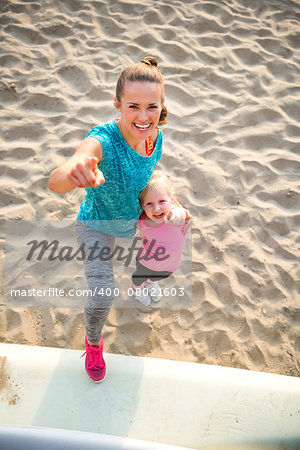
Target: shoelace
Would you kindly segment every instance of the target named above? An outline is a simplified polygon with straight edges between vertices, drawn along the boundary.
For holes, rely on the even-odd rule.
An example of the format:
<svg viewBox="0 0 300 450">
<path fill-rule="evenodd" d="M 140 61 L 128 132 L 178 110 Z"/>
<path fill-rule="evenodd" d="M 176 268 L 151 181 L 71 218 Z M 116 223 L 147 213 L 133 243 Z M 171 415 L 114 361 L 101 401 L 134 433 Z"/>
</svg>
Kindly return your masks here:
<svg viewBox="0 0 300 450">
<path fill-rule="evenodd" d="M 97 369 L 104 366 L 104 364 L 101 357 L 102 355 L 100 349 L 96 347 L 94 348 L 99 350 L 95 350 L 92 348 L 90 348 L 84 352 L 81 356 L 82 357 L 88 353 L 89 353 L 88 367 Z"/>
</svg>

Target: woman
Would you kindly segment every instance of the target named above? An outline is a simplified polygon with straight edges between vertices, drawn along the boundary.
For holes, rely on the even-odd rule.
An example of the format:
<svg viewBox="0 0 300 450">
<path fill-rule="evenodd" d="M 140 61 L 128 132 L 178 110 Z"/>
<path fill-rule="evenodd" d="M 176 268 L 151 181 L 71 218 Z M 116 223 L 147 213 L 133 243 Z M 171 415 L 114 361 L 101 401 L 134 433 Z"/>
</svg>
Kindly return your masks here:
<svg viewBox="0 0 300 450">
<path fill-rule="evenodd" d="M 129 237 L 135 233 L 135 223 L 142 212 L 139 202 L 139 193 L 148 183 L 162 152 L 162 133 L 157 126 L 167 123 L 167 111 L 164 105 L 164 80 L 154 57 L 146 57 L 140 62 L 126 68 L 118 78 L 116 89 L 115 105 L 121 116 L 119 120 L 114 120 L 93 128 L 79 146 L 72 157 L 62 165 L 51 172 L 48 187 L 55 192 L 64 193 L 76 188 L 86 188 L 86 196 L 81 205 L 76 224 L 76 232 L 79 243 L 91 247 L 96 240 L 102 247 L 113 249 L 116 236 Z M 103 344 L 102 329 L 111 307 L 113 296 L 107 294 L 114 290 L 114 280 L 112 262 L 111 258 L 104 261 L 85 259 L 85 271 L 90 291 L 96 294 L 87 299 L 84 310 L 84 317 L 86 332 L 85 344 L 86 348 L 85 366 L 88 376 L 95 382 L 102 382 L 106 373 L 106 366 L 103 357 Z"/>
</svg>

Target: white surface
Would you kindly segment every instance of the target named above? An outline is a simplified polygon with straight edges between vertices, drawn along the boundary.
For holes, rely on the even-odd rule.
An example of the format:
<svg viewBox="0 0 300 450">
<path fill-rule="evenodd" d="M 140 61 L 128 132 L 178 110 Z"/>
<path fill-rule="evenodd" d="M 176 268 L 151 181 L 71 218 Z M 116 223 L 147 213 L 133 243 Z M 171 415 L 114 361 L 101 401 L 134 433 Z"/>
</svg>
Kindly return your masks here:
<svg viewBox="0 0 300 450">
<path fill-rule="evenodd" d="M 182 450 L 184 447 L 172 446 L 155 442 L 155 443 L 132 439 L 125 437 L 121 437 L 101 434 L 70 430 L 63 430 L 56 428 L 45 428 L 29 427 L 9 425 L 0 425 L 0 446 L 1 450 Z"/>
<path fill-rule="evenodd" d="M 82 351 L 0 344 L 0 423 L 93 432 L 192 448 L 279 448 L 300 448 L 300 379 L 291 377 L 220 367 L 158 359 L 106 354 L 107 377 L 102 384 L 96 384 L 90 381 L 84 371 L 84 358 L 80 359 Z"/>
</svg>

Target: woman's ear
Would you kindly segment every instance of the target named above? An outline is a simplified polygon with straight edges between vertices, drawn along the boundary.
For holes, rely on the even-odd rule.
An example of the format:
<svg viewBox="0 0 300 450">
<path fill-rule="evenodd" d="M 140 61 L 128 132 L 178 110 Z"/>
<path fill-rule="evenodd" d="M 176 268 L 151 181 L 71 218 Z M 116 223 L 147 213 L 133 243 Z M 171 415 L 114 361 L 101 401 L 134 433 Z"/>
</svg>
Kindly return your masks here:
<svg viewBox="0 0 300 450">
<path fill-rule="evenodd" d="M 114 97 L 114 105 L 117 110 L 120 111 L 120 103 L 116 97 Z"/>
</svg>

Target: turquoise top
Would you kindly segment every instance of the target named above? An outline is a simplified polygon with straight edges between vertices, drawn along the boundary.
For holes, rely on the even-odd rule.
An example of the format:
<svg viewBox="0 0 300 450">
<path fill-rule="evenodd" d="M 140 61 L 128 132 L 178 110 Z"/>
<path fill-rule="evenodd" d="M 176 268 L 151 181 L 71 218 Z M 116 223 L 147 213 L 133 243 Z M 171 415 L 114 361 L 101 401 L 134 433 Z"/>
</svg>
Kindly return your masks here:
<svg viewBox="0 0 300 450">
<path fill-rule="evenodd" d="M 154 150 L 150 156 L 142 156 L 132 148 L 123 137 L 115 120 L 94 127 L 86 136 L 95 138 L 102 144 L 103 157 L 98 166 L 105 178 L 105 183 L 95 188 L 87 188 L 85 198 L 81 204 L 77 219 L 82 221 L 88 226 L 94 229 L 110 235 L 122 237 L 129 237 L 134 234 L 137 222 L 142 212 L 138 198 L 140 192 L 148 183 L 155 167 L 162 154 L 162 130 L 159 131 Z"/>
</svg>

